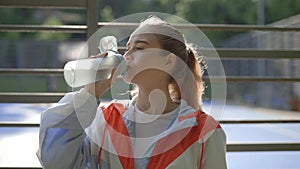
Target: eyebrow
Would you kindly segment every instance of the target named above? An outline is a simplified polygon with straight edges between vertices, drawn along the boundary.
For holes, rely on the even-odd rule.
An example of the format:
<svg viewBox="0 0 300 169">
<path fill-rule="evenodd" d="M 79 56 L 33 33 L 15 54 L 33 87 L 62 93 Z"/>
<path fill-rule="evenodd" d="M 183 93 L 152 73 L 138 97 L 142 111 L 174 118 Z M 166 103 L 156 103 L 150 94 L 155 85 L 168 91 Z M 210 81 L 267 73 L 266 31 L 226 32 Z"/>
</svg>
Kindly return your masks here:
<svg viewBox="0 0 300 169">
<path fill-rule="evenodd" d="M 138 40 L 134 41 L 134 44 L 143 43 L 149 45 L 149 43 L 147 41 L 143 40 Z M 130 44 L 131 43 L 127 43 L 126 46 L 129 46 Z"/>
</svg>

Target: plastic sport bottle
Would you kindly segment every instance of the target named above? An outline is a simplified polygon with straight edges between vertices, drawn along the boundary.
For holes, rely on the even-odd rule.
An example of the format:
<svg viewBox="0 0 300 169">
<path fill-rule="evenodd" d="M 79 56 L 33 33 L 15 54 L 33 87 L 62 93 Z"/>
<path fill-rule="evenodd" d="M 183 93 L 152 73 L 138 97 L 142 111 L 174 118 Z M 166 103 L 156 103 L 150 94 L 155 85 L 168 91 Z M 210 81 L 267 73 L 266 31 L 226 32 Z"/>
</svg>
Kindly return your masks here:
<svg viewBox="0 0 300 169">
<path fill-rule="evenodd" d="M 76 60 L 68 62 L 64 67 L 64 78 L 67 84 L 71 87 L 78 87 L 83 86 L 87 84 L 102 80 L 109 79 L 112 75 L 112 70 L 118 66 L 123 60 L 123 56 L 117 52 L 117 39 L 113 36 L 106 36 L 101 39 L 99 43 L 99 48 L 101 53 L 108 52 L 107 56 L 103 58 L 93 58 Z"/>
</svg>

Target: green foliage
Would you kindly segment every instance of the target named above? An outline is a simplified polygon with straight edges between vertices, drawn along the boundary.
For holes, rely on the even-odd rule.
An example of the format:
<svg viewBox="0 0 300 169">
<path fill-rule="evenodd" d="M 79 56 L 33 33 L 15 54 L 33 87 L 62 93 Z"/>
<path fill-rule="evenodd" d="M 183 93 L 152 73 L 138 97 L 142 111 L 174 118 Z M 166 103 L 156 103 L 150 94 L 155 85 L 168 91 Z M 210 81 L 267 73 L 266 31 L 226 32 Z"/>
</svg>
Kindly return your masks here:
<svg viewBox="0 0 300 169">
<path fill-rule="evenodd" d="M 191 22 L 197 23 L 224 24 L 255 24 L 256 19 L 255 14 L 256 16 L 256 3 L 250 0 L 244 0 L 243 3 L 239 3 L 235 0 L 212 0 L 208 1 L 200 0 L 181 0 L 177 2 L 175 14 L 179 16 L 187 19 Z"/>
<path fill-rule="evenodd" d="M 109 22 L 117 18 L 130 14 L 141 12 L 150 12 L 152 11 L 173 14 L 183 18 L 193 23 L 214 24 L 257 24 L 257 10 L 258 0 L 245 0 L 241 1 L 233 0 L 155 0 L 98 0 L 99 4 L 99 21 L 107 21 Z M 0 24 L 39 24 L 41 20 L 44 25 L 55 25 L 66 24 L 56 15 L 55 10 L 44 11 L 40 13 L 33 9 L 17 8 L 4 8 L 0 10 Z M 287 17 L 300 13 L 300 0 L 265 0 L 265 22 L 268 24 Z M 19 39 L 28 36 L 34 36 L 40 39 L 46 40 L 47 39 L 64 40 L 69 38 L 72 36 L 64 34 L 43 32 L 36 35 L 34 34 L 30 34 L 5 32 L 1 32 L 0 35 L 2 39 Z M 217 39 L 229 36 L 222 33 L 213 33 L 213 36 Z M 83 10 L 71 10 L 72 13 L 84 14 Z M 60 10 L 66 13 L 68 11 Z"/>
<path fill-rule="evenodd" d="M 111 6 L 106 6 L 100 11 L 100 15 L 102 19 L 102 21 L 110 21 L 114 20 L 113 12 Z"/>
<path fill-rule="evenodd" d="M 47 92 L 48 90 L 49 77 L 43 76 L 0 76 L 0 80 L 1 82 L 0 84 L 1 92 Z M 63 78 L 61 77 L 57 77 L 56 81 L 57 87 L 57 92 L 66 92 L 71 90 L 66 84 Z"/>
<path fill-rule="evenodd" d="M 1 7 L 0 14 L 0 24 L 21 24 L 25 20 L 24 16 L 25 12 L 22 12 L 25 10 L 20 9 L 2 8 Z M 0 35 L 1 39 L 12 39 L 10 40 L 18 39 L 21 37 L 21 33 L 15 32 L 0 32 Z"/>
<path fill-rule="evenodd" d="M 300 0 L 265 0 L 266 5 L 266 23 L 271 23 L 287 17 L 298 14 L 300 13 Z"/>
<path fill-rule="evenodd" d="M 70 34 L 63 33 L 59 33 L 43 32 L 39 32 L 36 34 L 36 38 L 39 40 L 65 40 L 69 38 L 70 36 Z M 44 21 L 43 25 L 62 25 L 61 21 L 56 17 L 54 16 L 50 16 Z"/>
</svg>

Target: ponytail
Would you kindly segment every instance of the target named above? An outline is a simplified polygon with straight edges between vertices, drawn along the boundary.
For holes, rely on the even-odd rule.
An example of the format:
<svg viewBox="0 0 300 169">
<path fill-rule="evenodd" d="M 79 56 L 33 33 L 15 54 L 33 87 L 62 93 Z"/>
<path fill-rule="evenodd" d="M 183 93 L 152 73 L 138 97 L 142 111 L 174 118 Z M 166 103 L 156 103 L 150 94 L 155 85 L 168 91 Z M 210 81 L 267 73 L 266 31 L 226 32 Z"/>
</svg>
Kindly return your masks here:
<svg viewBox="0 0 300 169">
<path fill-rule="evenodd" d="M 202 71 L 198 60 L 199 56 L 198 56 L 197 52 L 191 44 L 186 44 L 187 58 L 186 63 L 192 74 L 187 73 L 185 77 L 184 83 L 183 83 L 181 95 L 182 95 L 182 99 L 185 99 L 188 103 L 191 106 L 196 109 L 200 109 L 201 107 L 202 102 L 203 86 L 202 77 L 203 71 Z"/>
<path fill-rule="evenodd" d="M 184 99 L 187 103 L 190 106 L 197 110 L 201 109 L 202 101 L 202 96 L 204 88 L 203 86 L 202 77 L 203 71 L 199 63 L 200 58 L 197 53 L 197 52 L 194 47 L 190 44 L 186 44 L 185 58 L 183 59 L 181 56 L 181 63 L 177 63 L 177 70 L 175 70 L 174 74 L 174 78 L 172 77 L 169 83 L 169 89 L 171 98 L 176 101 L 177 100 Z M 176 78 L 176 80 L 173 79 Z"/>
</svg>

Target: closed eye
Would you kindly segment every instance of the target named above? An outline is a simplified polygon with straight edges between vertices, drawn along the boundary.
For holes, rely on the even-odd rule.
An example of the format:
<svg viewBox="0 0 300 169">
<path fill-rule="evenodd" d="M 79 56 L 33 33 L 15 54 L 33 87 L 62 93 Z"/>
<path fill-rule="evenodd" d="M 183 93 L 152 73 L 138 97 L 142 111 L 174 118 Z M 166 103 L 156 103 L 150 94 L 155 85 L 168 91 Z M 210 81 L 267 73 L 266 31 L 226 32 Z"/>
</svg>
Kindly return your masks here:
<svg viewBox="0 0 300 169">
<path fill-rule="evenodd" d="M 127 46 L 127 47 L 125 51 L 126 52 L 128 52 L 132 50 L 133 51 L 140 50 L 144 50 L 145 49 L 144 45 L 148 45 L 150 44 L 146 41 L 142 40 L 136 40 L 134 43 L 134 47 L 133 45 L 131 49 L 130 46 L 131 46 L 129 42 L 126 46 Z"/>
<path fill-rule="evenodd" d="M 135 47 L 136 50 L 144 50 L 144 48 L 142 47 Z"/>
<path fill-rule="evenodd" d="M 144 50 L 144 47 L 134 47 L 133 49 L 127 48 L 126 47 L 125 52 L 129 52 L 131 50 L 135 51 L 138 50 Z"/>
</svg>

